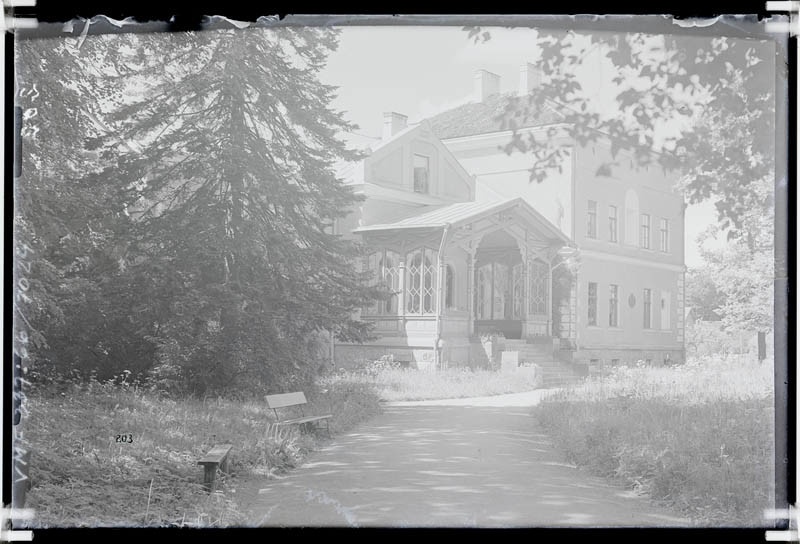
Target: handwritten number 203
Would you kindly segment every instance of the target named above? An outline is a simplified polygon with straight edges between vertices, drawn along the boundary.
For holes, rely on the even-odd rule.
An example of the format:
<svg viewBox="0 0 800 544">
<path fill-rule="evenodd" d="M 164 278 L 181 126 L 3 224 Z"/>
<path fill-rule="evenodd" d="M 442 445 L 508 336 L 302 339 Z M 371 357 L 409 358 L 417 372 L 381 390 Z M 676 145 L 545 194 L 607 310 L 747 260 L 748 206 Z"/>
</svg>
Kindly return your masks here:
<svg viewBox="0 0 800 544">
<path fill-rule="evenodd" d="M 132 434 L 123 434 L 121 435 L 116 435 L 115 441 L 118 443 L 133 443 L 133 438 Z"/>
</svg>

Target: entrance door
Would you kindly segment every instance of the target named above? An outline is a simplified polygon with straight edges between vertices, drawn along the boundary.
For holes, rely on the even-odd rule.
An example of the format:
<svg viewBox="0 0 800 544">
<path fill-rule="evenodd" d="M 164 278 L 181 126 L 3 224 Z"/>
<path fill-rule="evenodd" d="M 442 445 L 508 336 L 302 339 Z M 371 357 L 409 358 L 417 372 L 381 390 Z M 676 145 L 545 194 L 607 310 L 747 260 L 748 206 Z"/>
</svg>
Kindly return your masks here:
<svg viewBox="0 0 800 544">
<path fill-rule="evenodd" d="M 500 332 L 507 338 L 521 338 L 524 307 L 522 272 L 522 263 L 510 264 L 507 259 L 501 260 L 497 259 L 478 266 L 476 277 L 476 305 L 475 326 L 477 334 Z"/>
</svg>

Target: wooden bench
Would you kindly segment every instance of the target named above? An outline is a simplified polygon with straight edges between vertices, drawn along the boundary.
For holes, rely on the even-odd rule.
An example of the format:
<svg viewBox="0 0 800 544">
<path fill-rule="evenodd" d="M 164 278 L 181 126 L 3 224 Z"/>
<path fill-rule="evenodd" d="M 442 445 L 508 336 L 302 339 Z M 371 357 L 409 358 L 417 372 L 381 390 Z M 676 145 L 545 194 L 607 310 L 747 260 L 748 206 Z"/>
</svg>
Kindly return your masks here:
<svg viewBox="0 0 800 544">
<path fill-rule="evenodd" d="M 272 409 L 275 414 L 277 426 L 294 425 L 305 426 L 311 423 L 317 423 L 321 421 L 325 421 L 328 434 L 330 436 L 329 420 L 333 414 L 306 416 L 303 410 L 303 405 L 307 404 L 306 398 L 303 392 L 295 392 L 290 393 L 271 395 L 267 395 L 266 400 L 268 408 Z M 299 405 L 300 409 L 301 417 L 281 420 L 277 410 L 283 408 L 288 408 Z"/>
<path fill-rule="evenodd" d="M 204 465 L 204 484 L 207 490 L 212 491 L 215 489 L 216 481 L 216 472 L 218 467 L 223 472 L 227 472 L 228 468 L 228 458 L 233 445 L 229 444 L 223 444 L 221 445 L 216 445 L 202 458 L 198 461 L 198 465 Z"/>
</svg>

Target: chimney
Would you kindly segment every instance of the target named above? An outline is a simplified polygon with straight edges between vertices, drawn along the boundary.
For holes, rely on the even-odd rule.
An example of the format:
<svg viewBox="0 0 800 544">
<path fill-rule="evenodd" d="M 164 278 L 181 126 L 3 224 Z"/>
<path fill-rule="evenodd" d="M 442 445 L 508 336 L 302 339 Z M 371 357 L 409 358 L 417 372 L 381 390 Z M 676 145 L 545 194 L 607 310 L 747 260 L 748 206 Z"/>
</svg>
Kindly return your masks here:
<svg viewBox="0 0 800 544">
<path fill-rule="evenodd" d="M 475 102 L 484 102 L 489 96 L 500 93 L 500 76 L 486 70 L 476 70 L 475 77 L 475 96 L 474 98 Z"/>
<path fill-rule="evenodd" d="M 387 140 L 407 127 L 407 116 L 394 112 L 385 112 L 383 115 L 383 126 L 382 139 Z"/>
<path fill-rule="evenodd" d="M 526 96 L 539 86 L 541 82 L 542 74 L 536 65 L 529 63 L 525 63 L 520 68 L 519 91 L 519 96 Z"/>
</svg>

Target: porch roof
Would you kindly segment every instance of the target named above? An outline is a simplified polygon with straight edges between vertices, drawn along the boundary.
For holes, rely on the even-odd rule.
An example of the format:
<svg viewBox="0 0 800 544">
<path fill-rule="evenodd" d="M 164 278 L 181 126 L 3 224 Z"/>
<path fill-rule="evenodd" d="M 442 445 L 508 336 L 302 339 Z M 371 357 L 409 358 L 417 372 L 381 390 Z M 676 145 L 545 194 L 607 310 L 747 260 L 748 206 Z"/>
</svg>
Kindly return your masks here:
<svg viewBox="0 0 800 544">
<path fill-rule="evenodd" d="M 469 224 L 499 212 L 514 210 L 518 211 L 531 225 L 539 230 L 549 238 L 558 240 L 567 245 L 572 245 L 570 239 L 530 205 L 521 197 L 495 201 L 474 201 L 458 203 L 436 208 L 424 213 L 402 219 L 395 222 L 362 226 L 353 230 L 357 233 L 384 231 L 397 231 L 401 230 L 442 228 L 446 226 L 457 227 Z"/>
</svg>

